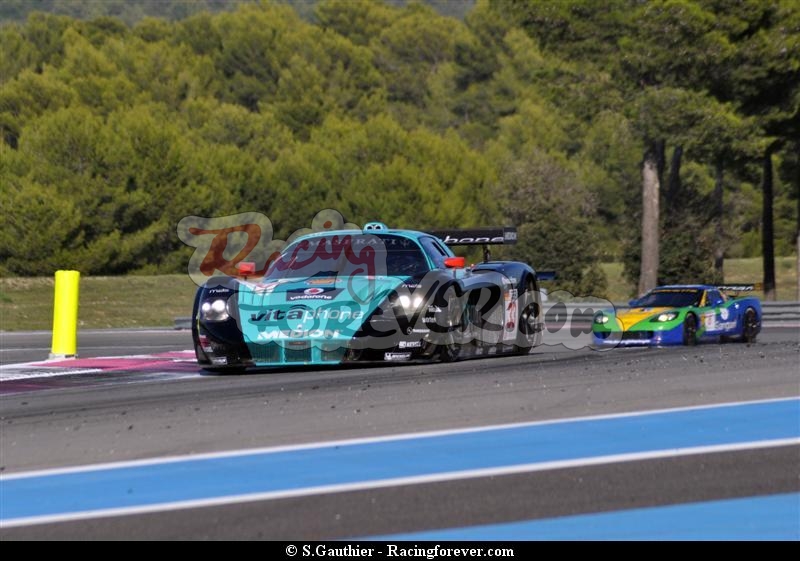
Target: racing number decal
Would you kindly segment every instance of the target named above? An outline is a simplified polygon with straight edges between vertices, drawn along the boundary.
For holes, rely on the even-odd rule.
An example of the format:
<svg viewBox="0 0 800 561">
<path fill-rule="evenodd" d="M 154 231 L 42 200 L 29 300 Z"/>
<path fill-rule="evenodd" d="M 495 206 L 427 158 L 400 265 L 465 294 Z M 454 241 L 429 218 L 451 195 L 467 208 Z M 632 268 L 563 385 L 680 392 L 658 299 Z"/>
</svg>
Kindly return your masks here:
<svg viewBox="0 0 800 561">
<path fill-rule="evenodd" d="M 716 314 L 712 311 L 713 312 L 703 314 L 703 323 L 707 331 L 716 331 Z"/>
</svg>

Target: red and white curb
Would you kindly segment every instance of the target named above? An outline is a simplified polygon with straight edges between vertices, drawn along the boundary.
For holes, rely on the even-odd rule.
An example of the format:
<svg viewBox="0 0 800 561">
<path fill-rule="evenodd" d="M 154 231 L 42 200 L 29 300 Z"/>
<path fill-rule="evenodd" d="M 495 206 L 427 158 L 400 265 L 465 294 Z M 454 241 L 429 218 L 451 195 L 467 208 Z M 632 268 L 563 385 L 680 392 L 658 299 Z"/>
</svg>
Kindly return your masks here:
<svg viewBox="0 0 800 561">
<path fill-rule="evenodd" d="M 0 365 L 0 382 L 50 377 L 121 372 L 126 371 L 195 374 L 199 371 L 194 352 L 189 351 L 174 351 L 155 354 L 106 357 L 58 359 L 7 365 Z"/>
</svg>

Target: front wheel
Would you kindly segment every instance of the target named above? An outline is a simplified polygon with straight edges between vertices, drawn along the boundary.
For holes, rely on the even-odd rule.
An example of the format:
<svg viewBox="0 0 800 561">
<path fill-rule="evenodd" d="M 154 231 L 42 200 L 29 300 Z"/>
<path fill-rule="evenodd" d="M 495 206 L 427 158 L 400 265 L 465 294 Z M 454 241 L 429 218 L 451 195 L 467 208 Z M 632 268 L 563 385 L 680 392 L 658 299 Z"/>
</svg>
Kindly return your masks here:
<svg viewBox="0 0 800 561">
<path fill-rule="evenodd" d="M 696 316 L 689 313 L 684 321 L 683 334 L 683 344 L 689 346 L 694 346 L 697 342 L 697 320 Z"/>
</svg>

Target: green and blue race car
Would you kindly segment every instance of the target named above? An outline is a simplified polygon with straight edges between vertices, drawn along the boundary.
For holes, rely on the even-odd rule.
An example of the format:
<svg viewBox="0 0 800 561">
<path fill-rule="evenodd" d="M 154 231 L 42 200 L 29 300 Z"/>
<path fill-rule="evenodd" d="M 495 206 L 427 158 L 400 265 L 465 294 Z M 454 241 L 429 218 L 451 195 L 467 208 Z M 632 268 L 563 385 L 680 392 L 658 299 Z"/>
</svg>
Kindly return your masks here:
<svg viewBox="0 0 800 561">
<path fill-rule="evenodd" d="M 702 341 L 718 341 L 735 340 L 754 343 L 761 328 L 762 313 L 760 302 L 756 297 L 738 297 L 739 293 L 753 290 L 755 285 L 732 285 L 724 286 L 702 285 L 671 285 L 658 287 L 638 299 L 631 301 L 628 308 L 601 311 L 594 316 L 592 328 L 594 343 L 600 347 L 648 345 L 656 346 L 669 345 L 693 345 Z"/>
</svg>

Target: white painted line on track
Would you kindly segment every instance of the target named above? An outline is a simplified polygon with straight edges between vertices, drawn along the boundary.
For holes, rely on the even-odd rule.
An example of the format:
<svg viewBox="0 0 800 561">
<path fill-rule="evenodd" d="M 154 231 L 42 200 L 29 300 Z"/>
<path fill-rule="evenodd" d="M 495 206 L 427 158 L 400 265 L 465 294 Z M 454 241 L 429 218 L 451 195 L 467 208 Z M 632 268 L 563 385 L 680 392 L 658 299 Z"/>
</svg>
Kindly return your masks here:
<svg viewBox="0 0 800 561">
<path fill-rule="evenodd" d="M 692 447 L 556 461 L 441 473 L 353 483 L 320 486 L 298 489 L 218 497 L 207 499 L 189 500 L 133 507 L 126 507 L 19 518 L 0 523 L 0 529 L 59 522 L 65 522 L 107 517 L 164 512 L 194 508 L 228 505 L 271 500 L 411 485 L 546 471 L 560 469 L 669 458 L 796 445 L 800 444 L 800 438 L 772 440 L 730 444 Z"/>
<path fill-rule="evenodd" d="M 97 368 L 77 369 L 73 369 L 62 371 L 38 371 L 28 372 L 4 373 L 2 371 L 2 367 L 0 367 L 0 382 L 24 380 L 31 379 L 55 377 L 73 375 L 101 373 L 104 370 Z"/>
</svg>

